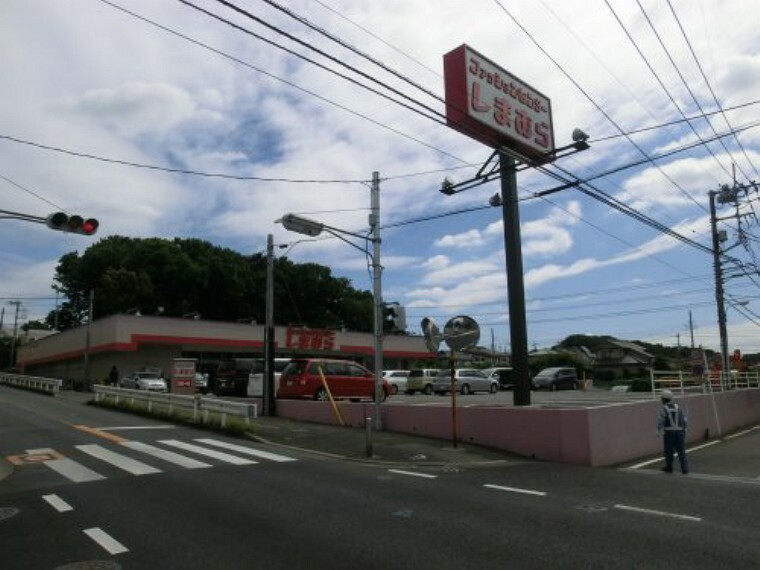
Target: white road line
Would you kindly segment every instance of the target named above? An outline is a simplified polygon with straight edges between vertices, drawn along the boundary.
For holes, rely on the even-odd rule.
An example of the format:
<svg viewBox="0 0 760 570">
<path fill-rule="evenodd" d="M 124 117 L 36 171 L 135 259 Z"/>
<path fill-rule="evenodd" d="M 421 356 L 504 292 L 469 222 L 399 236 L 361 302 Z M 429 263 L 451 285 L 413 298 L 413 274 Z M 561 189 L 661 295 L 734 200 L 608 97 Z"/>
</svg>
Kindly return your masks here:
<svg viewBox="0 0 760 570">
<path fill-rule="evenodd" d="M 277 462 L 283 462 L 298 461 L 294 458 L 268 452 L 246 447 L 217 440 L 211 439 L 195 439 L 195 441 L 209 445 L 215 446 L 257 457 Z"/>
<path fill-rule="evenodd" d="M 725 437 L 726 440 L 728 440 L 745 435 L 757 429 L 760 429 L 760 426 L 754 426 L 754 427 L 730 435 Z"/>
<path fill-rule="evenodd" d="M 498 490 L 503 491 L 525 494 L 537 496 L 545 496 L 548 494 L 545 492 L 526 489 L 509 487 L 497 485 L 487 484 L 482 485 L 486 488 Z"/>
<path fill-rule="evenodd" d="M 87 535 L 111 555 L 124 553 L 130 550 L 124 546 L 101 529 L 96 527 L 96 528 L 85 529 L 83 532 Z"/>
<path fill-rule="evenodd" d="M 160 440 L 159 443 L 175 447 L 217 459 L 218 460 L 237 465 L 241 465 L 256 464 L 257 462 L 217 451 L 188 443 L 183 442 L 176 440 Z"/>
<path fill-rule="evenodd" d="M 115 431 L 138 430 L 168 429 L 173 429 L 177 427 L 174 425 L 168 424 L 166 425 L 159 425 L 137 426 L 120 426 L 102 427 L 96 428 L 100 431 Z"/>
<path fill-rule="evenodd" d="M 169 450 L 162 449 L 142 442 L 134 441 L 121 442 L 121 445 L 146 454 L 166 461 L 188 469 L 203 468 L 213 467 L 212 465 L 174 452 Z"/>
<path fill-rule="evenodd" d="M 91 444 L 87 445 L 79 445 L 74 447 L 85 453 L 110 464 L 134 475 L 143 475 L 160 473 L 161 470 L 123 455 L 116 453 L 97 444 Z"/>
<path fill-rule="evenodd" d="M 106 479 L 105 477 L 94 471 L 68 458 L 57 459 L 45 461 L 43 464 L 68 479 L 76 483 L 93 481 Z M 27 450 L 25 451 L 30 454 L 55 453 L 52 448 L 41 448 L 43 449 Z"/>
<path fill-rule="evenodd" d="M 663 457 L 659 457 L 654 459 L 649 460 L 630 466 L 626 469 L 637 469 L 656 463 L 664 461 Z M 714 445 L 721 443 L 721 440 L 716 440 L 711 442 L 689 448 L 686 449 L 687 454 Z"/>
<path fill-rule="evenodd" d="M 672 518 L 694 522 L 701 522 L 703 518 L 693 516 L 654 510 L 641 508 L 619 504 L 614 505 L 615 510 L 616 509 L 639 513 Z"/>
<path fill-rule="evenodd" d="M 51 505 L 54 509 L 60 513 L 64 512 L 73 511 L 73 507 L 72 507 L 61 498 L 55 494 L 48 495 L 43 495 L 43 499 Z"/>
<path fill-rule="evenodd" d="M 389 469 L 388 471 L 393 473 L 429 479 L 433 479 L 437 478 L 437 475 L 428 474 L 416 472 L 407 471 L 394 469 Z"/>
</svg>

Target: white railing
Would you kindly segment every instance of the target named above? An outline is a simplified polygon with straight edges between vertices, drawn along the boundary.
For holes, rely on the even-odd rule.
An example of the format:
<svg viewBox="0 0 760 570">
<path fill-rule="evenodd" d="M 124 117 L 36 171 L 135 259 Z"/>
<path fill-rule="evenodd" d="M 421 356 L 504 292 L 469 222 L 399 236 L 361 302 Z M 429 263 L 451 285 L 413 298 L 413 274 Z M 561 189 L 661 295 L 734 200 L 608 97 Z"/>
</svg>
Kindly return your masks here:
<svg viewBox="0 0 760 570">
<path fill-rule="evenodd" d="M 60 379 L 55 379 L 6 373 L 0 373 L 0 384 L 3 384 L 31 390 L 47 392 L 55 395 L 60 391 L 63 381 Z"/>
<path fill-rule="evenodd" d="M 741 372 L 733 371 L 727 376 L 719 372 L 708 372 L 698 377 L 682 371 L 664 371 L 650 370 L 653 397 L 655 397 L 664 389 L 674 390 L 683 394 L 688 391 L 698 391 L 704 393 L 736 389 L 756 388 L 760 387 L 760 372 Z"/>
<path fill-rule="evenodd" d="M 257 404 L 230 401 L 214 397 L 202 397 L 198 395 L 175 395 L 167 393 L 160 393 L 107 386 L 95 385 L 93 389 L 96 402 L 106 399 L 112 399 L 117 405 L 121 402 L 144 402 L 150 414 L 157 405 L 171 414 L 182 410 L 196 422 L 200 421 L 208 423 L 212 413 L 220 416 L 221 426 L 226 427 L 228 417 L 240 418 L 248 424 L 252 418 L 257 418 Z"/>
</svg>

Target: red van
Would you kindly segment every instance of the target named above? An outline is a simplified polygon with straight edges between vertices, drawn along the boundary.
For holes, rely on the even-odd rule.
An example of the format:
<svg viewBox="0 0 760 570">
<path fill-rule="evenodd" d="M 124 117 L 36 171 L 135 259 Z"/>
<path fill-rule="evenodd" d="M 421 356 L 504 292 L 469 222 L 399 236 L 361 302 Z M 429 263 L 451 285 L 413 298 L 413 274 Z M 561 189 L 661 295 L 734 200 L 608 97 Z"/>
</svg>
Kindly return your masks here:
<svg viewBox="0 0 760 570">
<path fill-rule="evenodd" d="M 334 399 L 369 399 L 374 400 L 374 386 L 375 380 L 373 372 L 354 362 L 343 360 L 296 358 L 289 363 L 282 372 L 279 381 L 278 398 L 305 398 L 323 401 L 328 399 L 328 395 L 323 385 L 320 375 L 320 367 L 330 391 Z M 390 385 L 383 380 L 383 401 L 390 395 Z"/>
</svg>

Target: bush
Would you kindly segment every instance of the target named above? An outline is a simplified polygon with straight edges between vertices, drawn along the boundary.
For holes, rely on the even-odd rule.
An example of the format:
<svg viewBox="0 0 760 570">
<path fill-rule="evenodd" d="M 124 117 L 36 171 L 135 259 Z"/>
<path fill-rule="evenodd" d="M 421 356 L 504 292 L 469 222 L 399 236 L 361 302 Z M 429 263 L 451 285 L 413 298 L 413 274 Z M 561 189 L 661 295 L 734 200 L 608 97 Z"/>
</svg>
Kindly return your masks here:
<svg viewBox="0 0 760 570">
<path fill-rule="evenodd" d="M 648 378 L 644 379 L 640 378 L 632 381 L 631 384 L 631 392 L 652 392 L 652 384 L 651 379 Z"/>
</svg>

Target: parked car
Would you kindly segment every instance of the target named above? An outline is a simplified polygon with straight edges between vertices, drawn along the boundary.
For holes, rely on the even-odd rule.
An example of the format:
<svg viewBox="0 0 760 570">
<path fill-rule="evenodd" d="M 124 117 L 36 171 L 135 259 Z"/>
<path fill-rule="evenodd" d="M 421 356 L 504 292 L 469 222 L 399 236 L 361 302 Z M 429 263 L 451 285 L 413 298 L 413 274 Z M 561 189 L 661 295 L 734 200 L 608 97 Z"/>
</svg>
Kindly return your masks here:
<svg viewBox="0 0 760 570">
<path fill-rule="evenodd" d="M 167 392 L 167 385 L 166 380 L 159 375 L 159 373 L 150 371 L 138 371 L 123 377 L 119 381 L 119 386 L 124 388 L 160 392 Z"/>
<path fill-rule="evenodd" d="M 194 383 L 196 391 L 200 392 L 201 394 L 205 394 L 208 389 L 208 373 L 195 372 L 195 378 Z"/>
<path fill-rule="evenodd" d="M 542 370 L 537 375 L 532 378 L 532 387 L 537 390 L 544 389 L 555 390 L 565 388 L 574 390 L 578 389 L 580 384 L 578 378 L 577 373 L 575 368 L 567 367 L 554 367 Z"/>
<path fill-rule="evenodd" d="M 482 371 L 488 378 L 496 380 L 498 382 L 500 390 L 508 390 L 514 388 L 513 369 L 506 367 L 495 367 L 482 370 Z"/>
<path fill-rule="evenodd" d="M 456 389 L 463 395 L 465 395 L 476 392 L 484 392 L 495 393 L 499 391 L 498 380 L 488 378 L 482 371 L 475 369 L 464 368 L 455 370 Z M 436 394 L 444 394 L 451 391 L 451 371 L 442 370 L 435 378 L 432 388 Z"/>
<path fill-rule="evenodd" d="M 406 394 L 412 394 L 419 392 L 426 394 L 433 394 L 433 382 L 440 369 L 412 369 L 407 378 Z"/>
<path fill-rule="evenodd" d="M 261 359 L 245 358 L 237 358 L 230 360 L 221 362 L 219 365 L 208 390 L 219 396 L 246 396 L 248 387 L 249 378 L 254 365 L 255 361 Z"/>
<path fill-rule="evenodd" d="M 408 370 L 385 370 L 383 373 L 383 379 L 387 381 L 390 385 L 392 394 L 398 394 L 400 391 L 407 392 L 407 381 L 410 371 Z"/>
<path fill-rule="evenodd" d="M 320 368 L 334 399 L 349 399 L 353 400 L 368 399 L 374 400 L 375 392 L 375 379 L 373 373 L 357 363 L 345 360 L 296 358 L 292 360 L 284 369 L 279 380 L 279 388 L 277 394 L 278 398 L 305 398 L 323 401 L 328 399 L 328 394 L 322 382 Z M 382 401 L 390 395 L 391 389 L 387 381 L 383 380 L 382 393 Z"/>
<path fill-rule="evenodd" d="M 265 369 L 265 362 L 263 358 L 255 361 L 249 375 L 247 387 L 247 395 L 250 397 L 263 397 L 263 393 Z M 275 358 L 273 368 L 274 382 L 275 390 L 278 385 L 281 374 L 291 360 L 290 358 Z"/>
</svg>

